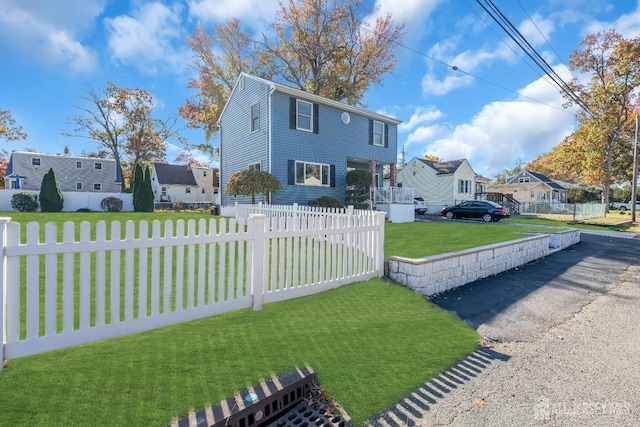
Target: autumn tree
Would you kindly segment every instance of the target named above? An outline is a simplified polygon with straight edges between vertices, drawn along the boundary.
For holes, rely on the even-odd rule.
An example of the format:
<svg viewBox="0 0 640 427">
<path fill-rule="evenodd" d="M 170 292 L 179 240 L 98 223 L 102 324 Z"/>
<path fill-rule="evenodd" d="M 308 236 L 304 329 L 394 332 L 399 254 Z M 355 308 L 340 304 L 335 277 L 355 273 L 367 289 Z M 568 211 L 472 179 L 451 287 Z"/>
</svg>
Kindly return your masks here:
<svg viewBox="0 0 640 427">
<path fill-rule="evenodd" d="M 575 78 L 569 83 L 569 87 L 579 98 L 583 107 L 577 114 L 579 126 L 569 139 L 572 143 L 562 144 L 562 155 L 573 165 L 579 169 L 585 184 L 603 186 L 602 202 L 608 202 L 611 184 L 622 179 L 626 180 L 630 177 L 632 142 L 634 138 L 635 101 L 640 80 L 640 38 L 625 39 L 613 29 L 587 36 L 581 41 L 582 50 L 577 50 L 572 53 L 570 59 L 570 68 L 576 74 L 587 75 L 589 80 L 586 84 Z M 575 104 L 575 98 L 568 98 L 568 105 Z"/>
<path fill-rule="evenodd" d="M 17 125 L 15 120 L 12 116 L 9 110 L 0 109 L 0 139 L 3 139 L 8 142 L 27 138 L 27 134 L 22 131 L 22 126 Z"/>
<path fill-rule="evenodd" d="M 5 177 L 8 165 L 8 159 L 9 155 L 7 151 L 3 149 L 0 149 L 0 189 L 5 189 L 5 182 L 4 177 Z"/>
<path fill-rule="evenodd" d="M 86 138 L 96 143 L 100 151 L 107 150 L 116 161 L 117 173 L 117 179 L 124 184 L 123 163 L 126 159 L 131 166 L 139 162 L 149 162 L 164 157 L 166 149 L 166 141 L 171 138 L 181 141 L 179 131 L 175 129 L 176 119 L 161 120 L 153 117 L 158 109 L 150 93 L 138 88 L 121 88 L 108 81 L 106 88 L 100 92 L 88 86 L 81 98 L 85 102 L 84 106 L 78 107 L 81 113 L 71 119 L 76 128 L 64 135 Z"/>
<path fill-rule="evenodd" d="M 237 19 L 215 26 L 212 34 L 199 27 L 187 42 L 195 54 L 194 66 L 199 76 L 189 81 L 189 87 L 197 90 L 195 99 L 189 99 L 179 112 L 192 126 L 204 129 L 206 143 L 217 129 L 216 123 L 238 75 L 242 71 L 279 82 L 331 99 L 362 106 L 364 96 L 371 85 L 382 85 L 383 78 L 395 68 L 397 50 L 405 31 L 405 24 L 396 24 L 389 14 L 370 23 L 366 19 L 374 12 L 364 0 L 287 0 L 280 2 L 280 7 L 269 27 L 272 32 L 261 34 L 260 40 L 254 40 Z"/>
<path fill-rule="evenodd" d="M 429 154 L 425 154 L 424 157 L 425 160 L 433 162 L 441 162 L 442 160 L 443 159 L 439 157 L 434 155 Z"/>
<path fill-rule="evenodd" d="M 280 182 L 276 177 L 265 171 L 251 170 L 241 170 L 233 174 L 230 178 L 227 184 L 227 194 L 234 196 L 251 196 L 251 203 L 255 205 L 255 195 L 262 194 L 266 200 L 268 194 L 280 190 L 282 187 Z"/>
</svg>

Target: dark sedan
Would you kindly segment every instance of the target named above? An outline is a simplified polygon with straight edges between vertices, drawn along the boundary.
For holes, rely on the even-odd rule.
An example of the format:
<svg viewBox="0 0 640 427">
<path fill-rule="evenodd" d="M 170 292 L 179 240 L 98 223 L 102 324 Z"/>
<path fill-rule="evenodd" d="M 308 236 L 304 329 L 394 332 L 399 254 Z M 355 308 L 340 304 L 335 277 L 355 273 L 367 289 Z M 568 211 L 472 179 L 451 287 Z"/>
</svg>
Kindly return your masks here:
<svg viewBox="0 0 640 427">
<path fill-rule="evenodd" d="M 503 218 L 508 218 L 509 214 L 504 209 L 501 205 L 491 201 L 484 201 L 475 200 L 471 201 L 466 201 L 454 206 L 442 208 L 441 215 L 449 219 L 462 218 L 477 218 L 481 219 L 485 222 L 498 221 Z"/>
</svg>

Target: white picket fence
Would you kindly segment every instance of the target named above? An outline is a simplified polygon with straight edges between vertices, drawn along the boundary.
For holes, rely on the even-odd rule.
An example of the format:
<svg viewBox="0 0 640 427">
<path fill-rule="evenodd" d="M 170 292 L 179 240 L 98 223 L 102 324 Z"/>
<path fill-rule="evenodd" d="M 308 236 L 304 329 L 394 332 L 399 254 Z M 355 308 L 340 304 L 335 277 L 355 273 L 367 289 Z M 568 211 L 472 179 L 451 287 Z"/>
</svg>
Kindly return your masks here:
<svg viewBox="0 0 640 427">
<path fill-rule="evenodd" d="M 227 212 L 232 213 L 236 220 L 247 219 L 254 214 L 266 215 L 269 218 L 276 218 L 301 217 L 306 218 L 322 216 L 341 216 L 345 215 L 350 216 L 354 215 L 361 216 L 372 215 L 373 211 L 369 210 L 356 210 L 353 206 L 349 206 L 342 208 L 312 207 L 295 203 L 292 205 L 273 205 L 261 203 L 253 204 L 240 204 L 236 202 L 232 209 L 228 209 Z"/>
<path fill-rule="evenodd" d="M 151 222 L 126 222 L 123 230 L 120 222 L 90 224 L 67 222 L 60 231 L 53 222 L 45 225 L 43 237 L 38 223 L 27 223 L 25 240 L 21 241 L 21 225 L 0 217 L 0 332 L 2 339 L 2 361 L 151 329 L 249 307 L 258 310 L 265 303 L 309 295 L 354 282 L 383 275 L 384 213 L 364 216 L 284 217 L 268 219 L 263 215 L 253 215 L 248 221 L 222 218 L 206 220 Z"/>
</svg>

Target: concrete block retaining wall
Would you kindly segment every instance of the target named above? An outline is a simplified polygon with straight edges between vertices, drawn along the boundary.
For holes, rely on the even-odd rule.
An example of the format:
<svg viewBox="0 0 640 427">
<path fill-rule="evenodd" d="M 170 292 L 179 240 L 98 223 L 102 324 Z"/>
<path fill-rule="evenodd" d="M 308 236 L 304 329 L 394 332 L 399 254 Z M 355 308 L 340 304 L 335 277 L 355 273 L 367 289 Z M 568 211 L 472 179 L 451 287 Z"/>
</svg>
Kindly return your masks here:
<svg viewBox="0 0 640 427">
<path fill-rule="evenodd" d="M 503 272 L 543 257 L 556 250 L 563 249 L 580 241 L 580 233 L 577 229 L 559 233 L 538 235 L 513 241 L 499 243 L 452 253 L 443 254 L 417 259 L 412 259 L 394 256 L 389 259 L 388 271 L 391 279 L 420 293 L 429 296 L 452 289 L 483 278 Z"/>
</svg>

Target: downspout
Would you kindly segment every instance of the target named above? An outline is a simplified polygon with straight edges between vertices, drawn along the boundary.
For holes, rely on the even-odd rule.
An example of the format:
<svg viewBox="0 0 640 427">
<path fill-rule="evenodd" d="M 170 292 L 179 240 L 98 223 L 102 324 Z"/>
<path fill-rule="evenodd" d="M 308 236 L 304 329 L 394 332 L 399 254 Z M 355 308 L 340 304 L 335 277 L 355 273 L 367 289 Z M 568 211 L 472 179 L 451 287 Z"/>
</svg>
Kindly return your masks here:
<svg viewBox="0 0 640 427">
<path fill-rule="evenodd" d="M 267 136 L 268 142 L 267 146 L 268 168 L 269 173 L 273 174 L 272 167 L 272 96 L 276 89 L 275 85 L 272 85 L 270 90 L 268 94 L 267 102 L 268 120 L 268 131 Z M 269 193 L 269 203 L 271 204 L 272 197 L 272 193 Z"/>
</svg>

